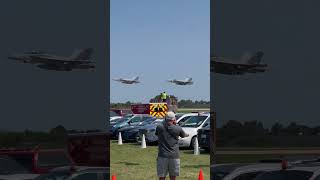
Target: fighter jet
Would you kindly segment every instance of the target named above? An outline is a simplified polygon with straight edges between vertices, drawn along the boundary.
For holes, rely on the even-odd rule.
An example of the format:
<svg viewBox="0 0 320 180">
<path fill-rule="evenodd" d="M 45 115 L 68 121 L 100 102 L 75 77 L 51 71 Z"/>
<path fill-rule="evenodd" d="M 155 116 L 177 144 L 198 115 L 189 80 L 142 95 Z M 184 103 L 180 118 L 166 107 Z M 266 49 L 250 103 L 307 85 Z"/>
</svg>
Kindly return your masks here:
<svg viewBox="0 0 320 180">
<path fill-rule="evenodd" d="M 178 80 L 174 79 L 172 80 L 168 80 L 168 82 L 173 83 L 175 83 L 177 85 L 192 85 L 193 83 L 192 78 L 187 78 L 183 80 Z"/>
<path fill-rule="evenodd" d="M 264 54 L 263 52 L 259 50 L 259 51 L 254 54 L 255 55 L 251 55 L 245 54 L 242 58 L 238 59 L 230 59 L 222 57 L 212 56 L 211 59 L 211 65 L 210 63 L 211 68 L 211 72 L 220 73 L 220 74 L 237 75 L 242 75 L 248 73 L 257 73 L 264 72 L 268 69 L 265 68 L 269 65 L 265 64 L 261 64 L 261 61 Z"/>
<path fill-rule="evenodd" d="M 135 77 L 131 79 L 126 79 L 122 78 L 114 79 L 112 80 L 116 81 L 126 84 L 133 84 L 140 83 L 140 81 L 138 81 L 139 79 L 138 75 L 137 77 Z"/>
<path fill-rule="evenodd" d="M 54 55 L 49 54 L 43 51 L 36 50 L 29 52 L 28 52 L 21 54 L 16 54 L 8 57 L 9 59 L 17 61 L 22 63 L 35 64 L 40 68 L 48 70 L 63 71 L 70 71 L 74 69 L 89 69 L 91 70 L 95 68 L 94 62 L 90 60 L 93 50 L 92 48 L 85 48 L 87 49 L 75 50 L 74 53 L 69 57 L 62 57 Z"/>
</svg>

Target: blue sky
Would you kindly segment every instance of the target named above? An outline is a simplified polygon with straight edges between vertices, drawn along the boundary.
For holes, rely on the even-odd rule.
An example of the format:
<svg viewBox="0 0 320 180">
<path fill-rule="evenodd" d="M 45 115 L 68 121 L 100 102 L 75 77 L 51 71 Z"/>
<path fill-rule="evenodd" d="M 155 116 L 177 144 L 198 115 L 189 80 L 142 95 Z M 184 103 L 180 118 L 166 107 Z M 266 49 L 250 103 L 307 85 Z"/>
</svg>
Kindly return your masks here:
<svg viewBox="0 0 320 180">
<path fill-rule="evenodd" d="M 123 102 L 127 101 L 142 102 L 147 102 L 152 97 L 165 91 L 169 94 L 173 94 L 180 99 L 205 100 L 210 100 L 209 64 L 210 48 L 210 11 L 209 0 L 203 0 L 199 1 L 191 0 L 111 0 L 110 39 L 110 78 L 130 78 L 134 76 L 139 76 L 141 83 L 134 85 L 126 85 L 112 80 L 110 86 L 110 102 Z M 167 79 L 183 79 L 187 77 L 192 77 L 194 81 L 193 86 L 177 86 L 166 82 Z"/>
</svg>

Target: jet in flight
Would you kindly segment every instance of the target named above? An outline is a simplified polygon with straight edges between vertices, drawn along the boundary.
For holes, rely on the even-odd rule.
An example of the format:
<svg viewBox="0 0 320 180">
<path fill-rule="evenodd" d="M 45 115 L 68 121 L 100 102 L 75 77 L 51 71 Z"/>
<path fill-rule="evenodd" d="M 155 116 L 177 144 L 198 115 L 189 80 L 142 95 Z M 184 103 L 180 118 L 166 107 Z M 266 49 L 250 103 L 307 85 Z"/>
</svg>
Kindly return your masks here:
<svg viewBox="0 0 320 180">
<path fill-rule="evenodd" d="M 23 63 L 33 64 L 37 65 L 37 67 L 48 70 L 63 71 L 70 71 L 74 69 L 88 69 L 93 70 L 95 67 L 94 62 L 90 60 L 93 50 L 92 48 L 85 48 L 87 49 L 75 50 L 74 53 L 69 57 L 62 57 L 46 53 L 47 52 L 36 50 L 32 51 L 21 54 L 16 54 L 8 57 L 9 59 L 17 61 Z"/>
<path fill-rule="evenodd" d="M 193 83 L 192 78 L 187 78 L 183 80 L 178 80 L 174 79 L 172 80 L 168 80 L 168 82 L 173 83 L 175 83 L 177 85 L 192 85 Z"/>
<path fill-rule="evenodd" d="M 242 75 L 248 73 L 257 73 L 264 72 L 268 69 L 265 68 L 269 65 L 266 64 L 262 64 L 261 61 L 264 54 L 262 51 L 258 51 L 253 55 L 247 55 L 240 59 L 232 59 L 221 57 L 219 57 L 215 56 L 211 57 L 210 71 L 213 72 L 222 74 L 235 75 Z"/>
<path fill-rule="evenodd" d="M 137 77 L 135 77 L 131 79 L 126 79 L 122 78 L 114 79 L 112 80 L 116 81 L 126 84 L 133 84 L 140 83 L 138 75 Z"/>
</svg>

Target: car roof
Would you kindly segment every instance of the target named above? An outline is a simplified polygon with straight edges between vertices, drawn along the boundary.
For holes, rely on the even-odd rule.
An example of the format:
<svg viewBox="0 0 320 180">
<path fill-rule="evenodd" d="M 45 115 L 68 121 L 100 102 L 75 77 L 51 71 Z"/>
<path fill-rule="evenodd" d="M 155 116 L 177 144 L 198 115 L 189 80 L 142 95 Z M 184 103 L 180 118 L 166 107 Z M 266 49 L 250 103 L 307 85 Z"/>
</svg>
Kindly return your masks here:
<svg viewBox="0 0 320 180">
<path fill-rule="evenodd" d="M 211 167 L 213 171 L 214 173 L 214 171 L 221 172 L 227 172 L 229 173 L 233 171 L 239 167 L 248 165 L 249 164 L 237 163 L 230 163 L 228 164 L 215 164 L 211 166 Z"/>
<path fill-rule="evenodd" d="M 314 162 L 312 163 L 303 163 L 297 164 L 288 169 L 289 170 L 302 170 L 316 172 L 314 171 L 319 171 L 320 169 L 320 162 Z"/>
<path fill-rule="evenodd" d="M 228 174 L 224 177 L 226 180 L 228 179 L 232 179 L 237 176 L 245 173 L 261 171 L 267 171 L 280 170 L 281 168 L 281 164 L 277 163 L 256 163 L 258 164 L 253 164 L 241 165 L 241 164 L 234 168 L 233 169 L 233 170 L 228 172 L 230 173 Z M 222 172 L 226 172 L 224 171 L 219 171 Z"/>
</svg>

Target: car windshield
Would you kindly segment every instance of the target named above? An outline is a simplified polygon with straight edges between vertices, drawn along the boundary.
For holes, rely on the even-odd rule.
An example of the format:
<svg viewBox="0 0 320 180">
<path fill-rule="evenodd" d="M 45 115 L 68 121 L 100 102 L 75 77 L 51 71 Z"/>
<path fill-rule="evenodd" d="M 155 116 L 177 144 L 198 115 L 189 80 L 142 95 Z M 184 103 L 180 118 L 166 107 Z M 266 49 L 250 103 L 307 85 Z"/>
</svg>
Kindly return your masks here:
<svg viewBox="0 0 320 180">
<path fill-rule="evenodd" d="M 131 114 L 128 114 L 123 117 L 130 118 L 134 116 L 135 115 Z"/>
<path fill-rule="evenodd" d="M 51 173 L 46 174 L 42 175 L 41 175 L 34 179 L 35 180 L 65 180 L 69 177 L 70 173 L 66 172 L 53 172 Z"/>
<path fill-rule="evenodd" d="M 189 118 L 183 123 L 182 123 L 181 127 L 198 127 L 206 120 L 208 116 L 193 116 Z"/>
<path fill-rule="evenodd" d="M 204 124 L 203 128 L 209 128 L 210 126 L 210 121 L 208 121 Z"/>
<path fill-rule="evenodd" d="M 285 170 L 281 170 L 277 171 L 268 172 L 258 175 L 255 180 L 308 180 L 313 174 L 313 173 L 309 171 L 295 170 L 291 170 L 283 171 Z"/>
<path fill-rule="evenodd" d="M 151 118 L 147 119 L 140 124 L 139 126 L 142 126 L 153 123 L 156 119 L 154 118 Z"/>
<path fill-rule="evenodd" d="M 116 123 L 118 124 L 123 123 L 129 120 L 127 119 L 129 118 L 121 118 L 117 120 Z"/>
<path fill-rule="evenodd" d="M 135 123 L 145 121 L 145 120 L 151 118 L 147 116 L 136 116 L 130 119 L 130 123 Z"/>
</svg>

